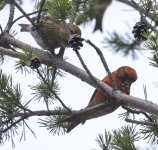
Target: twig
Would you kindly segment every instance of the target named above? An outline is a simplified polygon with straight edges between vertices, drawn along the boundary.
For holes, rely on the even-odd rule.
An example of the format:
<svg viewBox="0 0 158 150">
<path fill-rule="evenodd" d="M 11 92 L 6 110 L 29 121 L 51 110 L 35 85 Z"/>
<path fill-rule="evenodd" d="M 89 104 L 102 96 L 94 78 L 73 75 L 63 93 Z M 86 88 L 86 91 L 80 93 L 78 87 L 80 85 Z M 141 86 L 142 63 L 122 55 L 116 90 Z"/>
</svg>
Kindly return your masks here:
<svg viewBox="0 0 158 150">
<path fill-rule="evenodd" d="M 138 11 L 141 17 L 143 14 L 142 10 L 137 3 L 133 0 L 130 1 L 135 5 L 135 7 Z"/>
<path fill-rule="evenodd" d="M 12 24 L 13 24 L 19 20 L 20 19 L 26 16 L 24 15 L 21 16 L 17 18 L 13 21 L 12 20 Z M 40 11 L 35 11 L 31 13 L 26 14 L 29 16 L 37 13 Z M 47 11 L 47 9 L 43 9 L 42 11 Z"/>
<path fill-rule="evenodd" d="M 22 8 L 14 1 L 15 6 L 19 9 L 19 12 L 20 10 L 22 14 L 29 20 L 31 24 L 35 27 L 35 24 L 32 20 Z"/>
<path fill-rule="evenodd" d="M 23 120 L 23 127 L 26 127 L 24 125 L 28 126 L 27 127 L 34 136 L 36 138 L 35 132 L 29 127 L 25 120 Z M 22 140 L 22 137 L 21 138 Z M 20 141 L 21 141 L 21 140 L 20 139 Z"/>
<path fill-rule="evenodd" d="M 130 113 L 137 114 L 143 114 L 146 118 L 151 119 L 151 117 L 145 112 L 138 110 L 140 111 L 136 110 L 135 110 L 125 106 L 122 106 L 122 108 L 126 110 Z"/>
<path fill-rule="evenodd" d="M 45 116 L 60 115 L 65 115 L 63 114 L 67 115 L 71 114 L 66 110 L 64 111 L 62 110 L 63 111 L 57 110 L 38 110 L 40 111 L 35 111 L 25 112 L 21 112 L 14 114 L 7 119 L 7 120 L 1 122 L 4 124 L 9 123 L 9 122 L 17 117 L 21 117 L 25 115 L 27 118 L 35 116 Z M 73 110 L 73 114 L 75 112 L 79 112 L 75 110 L 74 112 Z"/>
<path fill-rule="evenodd" d="M 74 50 L 80 61 L 83 67 L 90 77 L 95 83 L 102 91 L 107 92 L 101 87 L 103 86 L 99 84 L 96 79 L 92 74 L 84 62 L 78 50 Z"/>
<path fill-rule="evenodd" d="M 25 116 L 27 118 L 37 116 L 45 116 L 60 115 L 70 115 L 70 112 L 66 111 L 68 110 L 62 111 L 64 110 L 60 111 L 62 110 L 39 110 L 39 111 L 23 112 L 22 113 L 20 112 L 13 115 L 7 120 L 2 122 L 3 124 L 7 123 L 11 120 L 17 117 L 21 117 Z M 93 112 L 97 112 L 95 111 L 105 108 L 110 106 L 108 105 L 110 105 L 114 102 L 112 102 L 108 104 L 105 104 L 104 102 L 100 104 L 98 104 L 96 105 L 85 109 L 77 110 L 73 110 L 71 111 L 71 115 L 81 115 Z"/>
<path fill-rule="evenodd" d="M 44 81 L 48 88 L 53 94 L 56 98 L 57 100 L 58 98 L 58 100 L 61 104 L 67 111 L 71 113 L 71 110 L 67 107 L 56 93 L 52 90 L 50 86 L 42 75 L 38 69 L 37 68 L 37 72 L 41 79 Z"/>
<path fill-rule="evenodd" d="M 117 87 L 113 79 L 112 80 L 112 76 L 108 66 L 105 59 L 103 54 L 100 49 L 89 40 L 84 40 L 95 49 L 101 60 L 105 69 L 107 72 L 109 77 L 112 84 L 113 89 L 116 90 L 117 90 Z"/>
<path fill-rule="evenodd" d="M 25 113 L 21 118 L 14 122 L 9 126 L 8 126 L 5 128 L 1 130 L 0 129 L 0 133 L 6 132 L 6 131 L 10 129 L 18 123 L 23 120 L 29 117 L 25 116 Z"/>
<path fill-rule="evenodd" d="M 40 5 L 40 6 L 37 17 L 37 24 L 39 24 L 39 22 L 42 10 L 43 6 L 44 6 L 45 0 L 42 0 L 41 4 Z"/>
<path fill-rule="evenodd" d="M 7 24 L 4 31 L 5 33 L 9 33 L 9 31 L 12 26 L 13 19 L 14 17 L 14 13 L 15 9 L 14 0 L 10 3 L 10 12 Z"/>
<path fill-rule="evenodd" d="M 154 126 L 158 127 L 158 123 L 151 122 L 143 121 L 134 120 L 126 118 L 125 120 L 126 122 L 138 124 L 143 125 L 147 125 Z"/>
<path fill-rule="evenodd" d="M 27 111 L 31 113 L 32 111 L 29 109 L 25 107 L 20 103 L 16 105 L 18 106 L 18 107 L 22 109 L 26 112 L 27 112 Z"/>
</svg>

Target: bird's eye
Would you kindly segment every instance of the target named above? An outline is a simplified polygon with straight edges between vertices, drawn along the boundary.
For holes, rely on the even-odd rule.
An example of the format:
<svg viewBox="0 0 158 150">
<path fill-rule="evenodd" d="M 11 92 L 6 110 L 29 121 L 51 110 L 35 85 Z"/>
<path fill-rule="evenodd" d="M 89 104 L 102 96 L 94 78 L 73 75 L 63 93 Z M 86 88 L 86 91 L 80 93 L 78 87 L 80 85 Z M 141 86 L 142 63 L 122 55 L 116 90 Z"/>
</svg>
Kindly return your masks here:
<svg viewBox="0 0 158 150">
<path fill-rule="evenodd" d="M 70 30 L 71 35 L 73 35 L 74 34 L 72 30 Z"/>
</svg>

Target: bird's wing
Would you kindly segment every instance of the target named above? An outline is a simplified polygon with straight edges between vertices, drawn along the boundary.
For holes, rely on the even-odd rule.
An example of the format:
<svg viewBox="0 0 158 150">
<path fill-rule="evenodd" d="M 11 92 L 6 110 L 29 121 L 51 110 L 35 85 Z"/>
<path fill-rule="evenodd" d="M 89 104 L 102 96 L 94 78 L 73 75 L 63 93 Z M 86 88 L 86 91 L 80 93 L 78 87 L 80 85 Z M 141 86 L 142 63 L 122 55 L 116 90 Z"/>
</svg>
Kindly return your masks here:
<svg viewBox="0 0 158 150">
<path fill-rule="evenodd" d="M 103 78 L 105 79 L 101 80 L 108 85 L 111 86 L 111 82 L 109 78 L 109 76 L 107 76 Z M 92 101 L 97 93 L 98 91 L 98 89 L 96 89 L 93 94 L 89 102 L 89 103 L 92 102 Z"/>
</svg>

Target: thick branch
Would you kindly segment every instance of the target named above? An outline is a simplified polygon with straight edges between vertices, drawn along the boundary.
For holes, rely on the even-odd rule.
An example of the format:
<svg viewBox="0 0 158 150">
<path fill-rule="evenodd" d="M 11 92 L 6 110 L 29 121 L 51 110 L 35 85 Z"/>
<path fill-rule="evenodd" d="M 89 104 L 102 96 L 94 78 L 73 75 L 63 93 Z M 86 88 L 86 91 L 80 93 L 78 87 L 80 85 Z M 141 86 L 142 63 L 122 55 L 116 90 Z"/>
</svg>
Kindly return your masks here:
<svg viewBox="0 0 158 150">
<path fill-rule="evenodd" d="M 98 87 L 94 82 L 88 75 L 86 72 L 79 68 L 75 66 L 70 63 L 63 60 L 54 55 L 52 55 L 49 53 L 40 49 L 38 49 L 34 47 L 32 47 L 14 38 L 7 35 L 5 35 L 5 37 L 9 43 L 10 43 L 20 48 L 28 47 L 28 51 L 29 50 L 36 54 L 39 54 L 39 56 L 38 56 L 42 63 L 47 64 L 53 64 L 57 67 L 73 75 L 92 86 L 96 88 L 98 88 Z M 96 79 L 100 85 L 104 88 L 107 93 L 114 98 L 116 98 L 121 105 L 123 105 L 133 107 L 157 116 L 158 116 L 158 105 L 155 104 L 149 101 L 138 98 L 131 96 L 125 94 L 119 91 L 117 91 L 113 92 L 112 88 L 110 87 L 100 80 L 96 78 Z M 0 52 L 1 54 L 1 50 Z"/>
<path fill-rule="evenodd" d="M 9 50 L 9 49 L 4 48 L 0 46 L 0 54 L 7 55 L 14 58 L 19 58 L 22 54 L 22 53 Z"/>
<path fill-rule="evenodd" d="M 10 117 L 13 118 L 26 116 L 24 117 L 27 118 L 35 116 L 46 116 L 61 115 L 70 115 L 70 112 L 69 111 L 65 109 L 65 111 L 61 110 L 63 111 L 59 110 L 45 110 L 35 111 L 23 112 L 15 114 L 12 116 Z M 72 114 L 75 115 L 81 115 L 87 113 L 93 112 L 94 110 L 98 110 L 105 107 L 105 105 L 106 104 L 102 103 L 85 109 L 77 110 L 72 110 Z M 4 123 L 8 122 L 6 121 L 4 122 L 2 123 Z M 108 107 L 107 104 L 106 107 Z"/>
</svg>

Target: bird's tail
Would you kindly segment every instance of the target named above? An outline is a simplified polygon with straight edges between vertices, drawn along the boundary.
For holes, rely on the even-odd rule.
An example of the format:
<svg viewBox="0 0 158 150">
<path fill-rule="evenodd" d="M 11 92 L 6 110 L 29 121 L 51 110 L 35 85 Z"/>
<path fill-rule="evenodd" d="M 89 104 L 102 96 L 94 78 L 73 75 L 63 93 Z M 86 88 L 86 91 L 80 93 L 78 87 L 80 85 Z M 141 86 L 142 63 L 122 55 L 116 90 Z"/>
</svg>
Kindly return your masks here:
<svg viewBox="0 0 158 150">
<path fill-rule="evenodd" d="M 85 116 L 84 118 L 83 115 L 78 116 L 80 115 L 71 115 L 69 116 L 62 121 L 67 123 L 66 130 L 67 134 L 68 133 L 78 125 L 81 123 L 83 124 L 85 122 L 85 118 L 84 120 Z"/>
<path fill-rule="evenodd" d="M 24 32 L 28 32 L 29 30 L 29 25 L 27 24 L 19 24 L 19 25 L 21 28 L 21 30 L 19 31 Z"/>
</svg>

